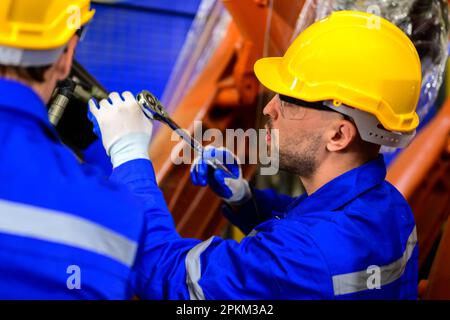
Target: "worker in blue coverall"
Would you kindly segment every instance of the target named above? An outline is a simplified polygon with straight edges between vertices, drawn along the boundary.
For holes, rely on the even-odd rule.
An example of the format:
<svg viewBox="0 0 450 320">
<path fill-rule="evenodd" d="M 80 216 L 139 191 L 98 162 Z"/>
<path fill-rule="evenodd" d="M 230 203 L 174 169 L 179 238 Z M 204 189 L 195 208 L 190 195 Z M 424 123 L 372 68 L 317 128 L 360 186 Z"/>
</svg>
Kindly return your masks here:
<svg viewBox="0 0 450 320">
<path fill-rule="evenodd" d="M 66 23 L 78 20 L 83 27 L 93 16 L 89 0 L 1 0 L 0 29 L 0 139 L 2 146 L 0 160 L 0 299 L 128 299 L 135 295 L 145 298 L 163 298 L 165 290 L 154 291 L 155 282 L 149 282 L 153 272 L 151 268 L 138 267 L 146 253 L 145 246 L 147 230 L 144 206 L 120 183 L 105 180 L 94 168 L 82 165 L 71 151 L 61 143 L 55 130 L 49 121 L 46 106 L 58 81 L 66 78 L 70 71 L 75 48 L 81 31 Z M 167 228 L 171 227 L 169 220 L 161 216 L 160 220 Z M 151 133 L 151 125 L 143 131 Z"/>
<path fill-rule="evenodd" d="M 386 170 L 383 158 L 379 155 L 380 145 L 403 148 L 412 140 L 419 121 L 415 110 L 420 93 L 421 67 L 417 52 L 407 35 L 382 17 L 374 28 L 374 15 L 349 11 L 335 13 L 306 29 L 292 44 L 283 57 L 260 59 L 255 66 L 255 73 L 262 84 L 276 94 L 263 110 L 269 120 L 266 127 L 272 138 L 267 141 L 278 145 L 280 168 L 299 176 L 307 192 L 296 198 L 280 195 L 271 190 L 253 190 L 242 177 L 240 165 L 237 159 L 225 164 L 237 177 L 207 166 L 208 160 L 233 156 L 229 150 L 210 147 L 192 163 L 191 174 L 194 184 L 210 186 L 234 208 L 226 216 L 247 235 L 241 241 L 227 240 L 214 236 L 205 241 L 181 238 L 178 234 L 157 183 L 148 153 L 149 125 L 131 93 L 112 93 L 109 99 L 90 103 L 90 118 L 101 135 L 104 146 L 113 163 L 112 180 L 124 184 L 146 208 L 144 250 L 139 262 L 138 273 L 148 274 L 147 291 L 154 298 L 189 299 L 417 299 L 418 261 L 416 228 L 412 212 L 402 195 L 385 180 Z M 135 218 L 126 212 L 122 212 L 129 222 Z"/>
</svg>

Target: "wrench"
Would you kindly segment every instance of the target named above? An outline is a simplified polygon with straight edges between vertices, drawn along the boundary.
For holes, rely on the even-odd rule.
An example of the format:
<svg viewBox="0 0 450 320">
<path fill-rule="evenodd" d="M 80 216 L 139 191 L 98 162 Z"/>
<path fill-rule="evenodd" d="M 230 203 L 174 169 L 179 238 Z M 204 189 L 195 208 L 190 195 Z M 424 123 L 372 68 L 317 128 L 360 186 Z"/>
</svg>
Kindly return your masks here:
<svg viewBox="0 0 450 320">
<path fill-rule="evenodd" d="M 199 154 L 203 155 L 204 149 L 203 145 L 198 141 L 191 136 L 190 134 L 183 130 L 172 120 L 162 104 L 153 94 L 148 91 L 144 90 L 137 95 L 136 99 L 144 114 L 148 119 L 155 120 L 159 121 L 169 126 L 173 130 Z M 238 177 L 233 173 L 221 162 L 215 158 L 213 159 L 209 159 L 205 162 L 215 169 L 218 169 L 223 171 L 233 178 L 237 179 Z"/>
</svg>

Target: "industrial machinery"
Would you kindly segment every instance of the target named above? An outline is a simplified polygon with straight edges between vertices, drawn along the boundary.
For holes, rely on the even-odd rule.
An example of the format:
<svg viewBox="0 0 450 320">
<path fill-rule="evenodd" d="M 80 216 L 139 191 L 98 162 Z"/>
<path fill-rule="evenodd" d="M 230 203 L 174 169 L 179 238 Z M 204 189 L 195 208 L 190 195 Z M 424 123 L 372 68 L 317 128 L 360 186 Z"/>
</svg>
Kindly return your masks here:
<svg viewBox="0 0 450 320">
<path fill-rule="evenodd" d="M 87 118 L 88 101 L 92 98 L 100 100 L 108 97 L 107 90 L 75 60 L 69 78 L 58 84 L 49 103 L 49 118 L 51 122 L 55 127 L 64 143 L 70 147 L 81 159 L 82 157 L 82 150 L 86 149 L 91 143 L 97 139 L 96 135 L 93 132 L 93 127 L 91 122 Z"/>
</svg>

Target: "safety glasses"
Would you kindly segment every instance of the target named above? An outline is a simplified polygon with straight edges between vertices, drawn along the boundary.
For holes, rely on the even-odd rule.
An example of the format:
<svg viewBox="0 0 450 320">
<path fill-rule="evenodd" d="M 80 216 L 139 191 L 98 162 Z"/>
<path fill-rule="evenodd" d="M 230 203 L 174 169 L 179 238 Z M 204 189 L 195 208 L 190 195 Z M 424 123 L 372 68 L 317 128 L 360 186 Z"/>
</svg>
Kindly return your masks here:
<svg viewBox="0 0 450 320">
<path fill-rule="evenodd" d="M 325 111 L 331 111 L 336 112 L 336 111 L 324 105 L 323 102 L 309 102 L 282 95 L 278 95 L 280 101 L 281 109 L 281 113 L 284 118 L 290 120 L 300 120 L 304 119 L 305 115 L 306 115 L 307 109 L 313 109 Z"/>
<path fill-rule="evenodd" d="M 78 41 L 82 42 L 84 39 L 88 30 L 89 26 L 90 23 L 89 23 L 85 25 L 80 27 L 76 32 L 76 34 L 79 38 L 80 40 Z"/>
</svg>

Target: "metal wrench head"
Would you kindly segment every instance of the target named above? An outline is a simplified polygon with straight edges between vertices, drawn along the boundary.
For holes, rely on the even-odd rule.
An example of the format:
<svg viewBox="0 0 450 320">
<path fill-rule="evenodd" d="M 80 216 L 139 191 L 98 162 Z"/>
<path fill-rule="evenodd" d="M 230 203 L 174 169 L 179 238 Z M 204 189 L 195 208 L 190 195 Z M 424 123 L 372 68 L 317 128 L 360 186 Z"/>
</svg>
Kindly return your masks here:
<svg viewBox="0 0 450 320">
<path fill-rule="evenodd" d="M 136 99 L 138 103 L 141 107 L 146 116 L 156 120 L 165 119 L 170 117 L 167 112 L 160 102 L 153 94 L 146 90 L 144 90 L 137 95 Z"/>
<path fill-rule="evenodd" d="M 172 120 L 167 112 L 163 106 L 159 101 L 153 94 L 146 90 L 144 90 L 137 95 L 136 98 L 137 101 L 145 115 L 149 118 L 160 121 L 165 123 L 174 130 L 195 150 L 199 153 L 203 154 L 204 149 L 201 143 L 193 138 L 190 134 L 180 129 L 180 127 Z M 225 171 L 230 177 L 237 178 L 225 165 L 217 161 L 212 160 L 207 163 L 215 169 L 219 169 Z"/>
</svg>

